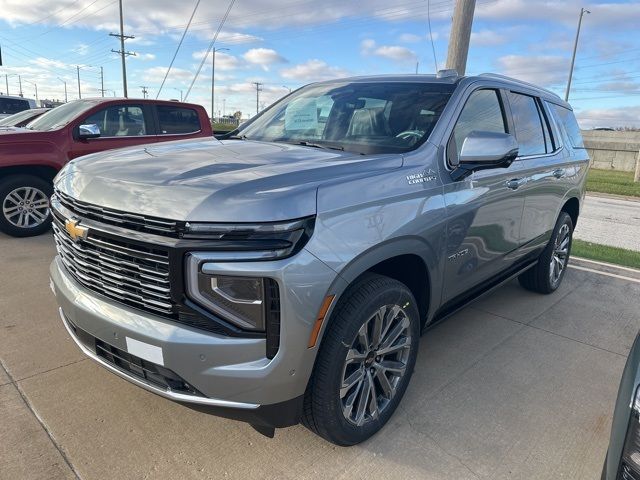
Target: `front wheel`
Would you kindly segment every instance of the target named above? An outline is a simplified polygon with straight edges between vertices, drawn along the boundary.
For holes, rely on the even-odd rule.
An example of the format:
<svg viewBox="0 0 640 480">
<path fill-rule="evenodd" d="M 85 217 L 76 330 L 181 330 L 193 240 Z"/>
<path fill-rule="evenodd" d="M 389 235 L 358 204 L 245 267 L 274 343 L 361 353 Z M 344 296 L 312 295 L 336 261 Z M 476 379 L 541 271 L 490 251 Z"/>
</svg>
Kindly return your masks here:
<svg viewBox="0 0 640 480">
<path fill-rule="evenodd" d="M 570 216 L 565 212 L 561 212 L 554 229 L 550 240 L 547 246 L 540 256 L 536 266 L 528 270 L 519 276 L 519 282 L 526 289 L 540 293 L 547 294 L 554 292 L 560 285 L 565 274 L 569 260 L 572 242 L 573 226 L 573 222 Z"/>
<path fill-rule="evenodd" d="M 0 181 L 0 231 L 15 237 L 25 237 L 38 235 L 48 230 L 51 222 L 49 199 L 52 193 L 52 187 L 50 183 L 38 177 L 30 175 L 12 175 Z"/>
<path fill-rule="evenodd" d="M 385 425 L 397 407 L 404 394 L 415 366 L 420 330 L 420 320 L 415 300 L 410 290 L 403 284 L 390 278 L 377 275 L 369 275 L 351 287 L 338 304 L 324 337 L 306 395 L 303 422 L 308 428 L 332 443 L 343 446 L 350 446 L 368 439 Z"/>
</svg>

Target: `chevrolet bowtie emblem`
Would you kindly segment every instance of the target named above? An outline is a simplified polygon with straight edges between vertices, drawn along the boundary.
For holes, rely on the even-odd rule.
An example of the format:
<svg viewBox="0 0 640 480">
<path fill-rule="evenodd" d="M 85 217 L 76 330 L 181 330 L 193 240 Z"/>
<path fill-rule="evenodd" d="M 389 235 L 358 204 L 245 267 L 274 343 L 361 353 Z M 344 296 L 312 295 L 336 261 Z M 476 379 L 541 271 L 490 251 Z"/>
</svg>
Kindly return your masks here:
<svg viewBox="0 0 640 480">
<path fill-rule="evenodd" d="M 79 221 L 74 219 L 67 219 L 65 222 L 65 228 L 74 242 L 77 242 L 87 237 L 89 229 L 85 227 L 79 225 Z"/>
</svg>

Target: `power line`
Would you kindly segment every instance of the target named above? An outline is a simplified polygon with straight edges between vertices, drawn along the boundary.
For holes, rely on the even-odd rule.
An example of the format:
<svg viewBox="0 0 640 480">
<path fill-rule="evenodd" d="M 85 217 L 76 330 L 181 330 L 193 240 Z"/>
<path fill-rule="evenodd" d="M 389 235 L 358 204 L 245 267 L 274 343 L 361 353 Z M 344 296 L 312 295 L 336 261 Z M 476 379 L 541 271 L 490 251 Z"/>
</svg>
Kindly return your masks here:
<svg viewBox="0 0 640 480">
<path fill-rule="evenodd" d="M 157 94 L 156 99 L 158 99 L 167 78 L 170 72 L 179 51 L 186 35 L 190 27 L 192 21 L 200 3 L 200 0 L 197 0 L 192 13 L 186 27 L 178 44 L 172 59 L 163 79 Z"/>
<path fill-rule="evenodd" d="M 220 23 L 216 32 L 203 58 L 197 71 L 191 84 L 188 89 L 184 99 L 186 101 L 196 80 L 199 75 L 202 68 L 207 58 L 209 53 L 213 47 L 222 28 L 223 27 L 236 0 L 231 0 L 228 7 L 226 12 Z"/>
</svg>

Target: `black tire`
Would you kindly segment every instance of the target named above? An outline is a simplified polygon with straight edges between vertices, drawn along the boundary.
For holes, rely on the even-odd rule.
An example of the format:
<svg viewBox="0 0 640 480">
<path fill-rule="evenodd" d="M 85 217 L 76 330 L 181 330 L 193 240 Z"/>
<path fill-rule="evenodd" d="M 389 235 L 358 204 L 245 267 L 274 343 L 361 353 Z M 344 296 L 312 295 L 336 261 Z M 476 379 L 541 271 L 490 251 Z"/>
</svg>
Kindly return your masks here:
<svg viewBox="0 0 640 480">
<path fill-rule="evenodd" d="M 30 175 L 13 175 L 0 180 L 0 231 L 15 237 L 26 237 L 39 235 L 49 230 L 51 223 L 51 216 L 49 212 L 48 200 L 52 193 L 53 189 L 51 183 L 41 178 Z M 38 191 L 37 198 L 46 197 L 47 201 L 46 208 L 39 206 L 43 203 L 38 203 L 38 208 L 34 208 L 30 211 L 27 204 L 20 207 L 15 202 L 12 192 L 20 191 L 28 188 L 33 189 Z M 26 208 L 25 213 L 29 215 L 25 226 L 17 225 L 21 223 L 15 215 L 13 208 Z M 39 219 L 44 216 L 44 220 Z"/>
<path fill-rule="evenodd" d="M 565 275 L 570 256 L 572 242 L 573 228 L 573 222 L 570 216 L 565 212 L 561 212 L 554 228 L 550 241 L 540 256 L 537 265 L 523 273 L 518 278 L 521 285 L 524 288 L 538 293 L 549 294 L 555 291 L 560 285 Z M 558 252 L 559 243 L 563 243 L 565 229 L 568 229 L 567 237 L 566 254 L 564 258 L 564 264 L 558 276 L 554 273 L 552 276 L 552 259 L 554 256 L 554 252 Z"/>
<path fill-rule="evenodd" d="M 369 438 L 382 428 L 392 415 L 404 394 L 414 369 L 417 354 L 420 331 L 420 318 L 415 300 L 409 289 L 403 284 L 390 278 L 378 275 L 368 275 L 347 289 L 335 309 L 321 344 L 312 376 L 305 395 L 302 424 L 331 443 L 342 446 L 354 445 Z M 368 391 L 364 403 L 366 407 L 364 424 L 358 425 L 343 412 L 343 400 L 340 395 L 341 385 L 350 367 L 354 369 L 348 378 L 352 378 L 354 372 L 362 376 L 364 383 L 354 384 L 353 390 L 345 389 L 344 401 L 348 403 L 353 394 L 353 404 L 357 403 L 359 392 Z M 347 365 L 347 354 L 361 347 L 358 333 L 366 329 L 376 339 L 374 314 L 379 311 L 383 313 L 377 351 L 367 354 L 367 360 L 359 360 Z M 394 394 L 384 394 L 380 373 L 388 379 L 386 366 L 405 365 L 402 376 L 391 374 L 388 386 L 395 383 Z M 376 356 L 385 349 L 384 339 L 390 340 L 395 329 L 403 333 L 388 344 L 397 349 L 400 344 L 405 345 L 396 353 L 386 353 Z M 371 413 L 373 403 L 366 400 L 372 398 L 371 391 L 375 394 L 377 415 Z M 356 408 L 353 416 L 357 417 L 360 410 Z M 379 406 L 378 399 L 384 406 Z"/>
</svg>

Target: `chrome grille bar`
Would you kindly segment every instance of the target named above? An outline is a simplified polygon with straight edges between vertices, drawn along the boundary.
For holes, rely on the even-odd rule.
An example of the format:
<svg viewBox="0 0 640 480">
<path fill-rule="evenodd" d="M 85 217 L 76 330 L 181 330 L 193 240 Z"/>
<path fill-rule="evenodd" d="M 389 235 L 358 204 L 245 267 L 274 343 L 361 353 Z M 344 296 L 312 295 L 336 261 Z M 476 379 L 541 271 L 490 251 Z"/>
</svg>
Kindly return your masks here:
<svg viewBox="0 0 640 480">
<path fill-rule="evenodd" d="M 53 230 L 57 251 L 65 267 L 78 282 L 90 289 L 135 307 L 166 315 L 175 313 L 170 295 L 169 264 L 168 253 L 161 254 L 158 250 L 151 251 L 145 248 L 110 239 L 92 231 L 87 238 L 77 243 L 71 239 L 60 219 L 54 215 Z"/>
<path fill-rule="evenodd" d="M 56 189 L 54 194 L 58 201 L 66 208 L 80 217 L 87 218 L 106 223 L 158 234 L 165 235 L 177 236 L 179 230 L 177 221 L 163 219 L 136 214 L 133 214 L 91 204 L 77 200 L 66 194 Z"/>
</svg>

